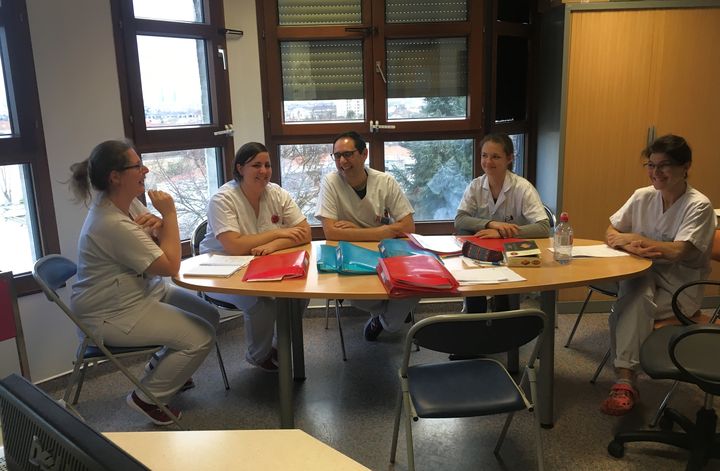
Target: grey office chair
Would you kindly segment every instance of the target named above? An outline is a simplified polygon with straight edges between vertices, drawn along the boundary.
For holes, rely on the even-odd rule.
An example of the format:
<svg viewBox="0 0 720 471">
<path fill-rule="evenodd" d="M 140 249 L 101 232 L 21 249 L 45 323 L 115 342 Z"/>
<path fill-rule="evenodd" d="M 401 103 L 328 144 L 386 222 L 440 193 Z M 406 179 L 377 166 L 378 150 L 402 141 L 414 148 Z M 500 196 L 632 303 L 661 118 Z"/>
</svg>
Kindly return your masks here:
<svg viewBox="0 0 720 471">
<path fill-rule="evenodd" d="M 661 431 L 639 431 L 618 433 L 608 445 L 608 453 L 617 458 L 623 458 L 626 442 L 654 442 L 668 444 L 691 451 L 686 470 L 701 470 L 711 458 L 720 458 L 720 435 L 716 431 L 717 416 L 712 404 L 714 397 L 720 394 L 720 365 L 717 360 L 720 355 L 720 325 L 683 325 L 681 326 L 668 326 L 654 331 L 643 343 L 640 354 L 640 364 L 644 371 L 653 379 L 667 379 L 694 384 L 705 393 L 704 405 L 698 410 L 694 423 L 674 409 L 666 408 L 660 422 Z M 679 425 L 684 432 L 672 432 L 674 424 Z M 672 305 L 676 306 L 676 296 Z M 684 318 L 683 323 L 690 319 Z M 717 281 L 713 285 L 720 285 Z"/>
<path fill-rule="evenodd" d="M 543 469 L 543 455 L 539 420 L 534 411 L 537 399 L 534 364 L 539 352 L 546 314 L 536 308 L 501 312 L 440 315 L 423 319 L 412 327 L 406 337 L 402 364 L 399 371 L 401 394 L 396 411 L 390 461 L 395 462 L 401 416 L 404 410 L 408 466 L 409 471 L 415 470 L 412 431 L 412 422 L 422 418 L 472 417 L 508 413 L 494 451 L 497 456 L 515 412 L 525 410 L 533 414 L 537 452 L 538 469 Z M 486 358 L 414 365 L 409 365 L 410 352 L 414 344 L 434 351 L 467 355 L 493 354 L 511 351 L 536 339 L 520 381 L 516 382 L 501 363 L 494 359 Z M 524 392 L 529 385 L 530 400 Z"/>
<path fill-rule="evenodd" d="M 104 344 L 70 309 L 59 297 L 56 290 L 62 286 L 77 273 L 77 267 L 75 263 L 68 259 L 59 255 L 48 255 L 36 261 L 33 271 L 33 276 L 48 299 L 59 307 L 81 331 L 84 337 L 78 349 L 73 371 L 70 377 L 64 397 L 64 401 L 69 404 L 68 400 L 75 387 L 75 394 L 71 404 L 77 404 L 86 369 L 101 360 L 109 360 L 141 391 L 175 423 L 178 427 L 182 429 L 177 417 L 142 384 L 137 377 L 128 370 L 119 359 L 139 355 L 150 356 L 164 347 L 158 345 L 134 347 L 114 347 Z"/>
<path fill-rule="evenodd" d="M 568 348 L 570 345 L 586 308 L 593 293 L 596 292 L 603 294 L 610 297 L 617 298 L 617 283 L 606 283 L 604 284 L 588 285 L 588 293 L 582 305 L 572 329 L 564 346 Z"/>
</svg>

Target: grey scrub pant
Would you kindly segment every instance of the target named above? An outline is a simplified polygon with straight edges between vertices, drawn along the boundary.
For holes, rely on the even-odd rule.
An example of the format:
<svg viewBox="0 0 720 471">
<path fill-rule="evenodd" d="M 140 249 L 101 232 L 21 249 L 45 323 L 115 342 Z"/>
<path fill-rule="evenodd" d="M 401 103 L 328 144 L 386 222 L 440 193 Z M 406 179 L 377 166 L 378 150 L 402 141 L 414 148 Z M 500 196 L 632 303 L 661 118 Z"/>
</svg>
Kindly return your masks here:
<svg viewBox="0 0 720 471">
<path fill-rule="evenodd" d="M 215 342 L 215 332 L 219 322 L 219 314 L 216 308 L 192 293 L 168 285 L 165 296 L 159 301 L 147 303 L 141 318 L 128 333 L 109 323 L 102 323 L 101 336 L 108 345 L 119 346 L 165 345 L 156 356 L 157 360 L 152 370 L 148 370 L 140 382 L 161 401 L 167 403 L 203 362 Z M 135 392 L 145 402 L 153 402 L 140 391 Z"/>
<path fill-rule="evenodd" d="M 370 313 L 373 318 L 378 316 L 385 331 L 392 332 L 400 331 L 409 312 L 414 309 L 419 302 L 421 298 L 400 298 L 402 299 L 378 300 L 350 300 L 352 306 Z"/>
</svg>

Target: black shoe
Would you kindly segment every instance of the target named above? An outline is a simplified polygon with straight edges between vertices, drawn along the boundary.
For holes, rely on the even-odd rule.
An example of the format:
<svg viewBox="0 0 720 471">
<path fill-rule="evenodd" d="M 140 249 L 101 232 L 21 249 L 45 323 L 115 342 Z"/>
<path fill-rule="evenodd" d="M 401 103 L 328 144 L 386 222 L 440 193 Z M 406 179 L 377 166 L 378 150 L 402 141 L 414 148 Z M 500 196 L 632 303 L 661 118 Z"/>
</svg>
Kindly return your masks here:
<svg viewBox="0 0 720 471">
<path fill-rule="evenodd" d="M 383 330 L 383 328 L 379 317 L 373 317 L 365 323 L 364 332 L 364 337 L 366 341 L 376 341 L 378 337 Z"/>
<path fill-rule="evenodd" d="M 411 312 L 409 312 L 406 317 L 404 321 L 404 323 L 408 324 L 413 322 L 413 317 Z"/>
<path fill-rule="evenodd" d="M 449 361 L 465 360 L 482 358 L 483 356 L 484 355 L 472 354 L 449 354 Z"/>
</svg>

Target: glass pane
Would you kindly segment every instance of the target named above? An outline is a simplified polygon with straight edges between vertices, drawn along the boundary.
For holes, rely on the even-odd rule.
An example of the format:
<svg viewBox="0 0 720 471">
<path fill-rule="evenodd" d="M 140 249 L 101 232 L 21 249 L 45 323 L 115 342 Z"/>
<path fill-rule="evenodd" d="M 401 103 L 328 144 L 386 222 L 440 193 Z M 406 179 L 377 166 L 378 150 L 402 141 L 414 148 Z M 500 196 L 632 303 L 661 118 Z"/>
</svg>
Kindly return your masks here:
<svg viewBox="0 0 720 471">
<path fill-rule="evenodd" d="M 513 168 L 513 172 L 521 176 L 524 176 L 525 138 L 525 134 L 517 134 L 513 135 L 509 135 L 510 139 L 512 140 L 515 153 L 514 163 Z"/>
<path fill-rule="evenodd" d="M 364 121 L 362 45 L 361 40 L 334 40 L 332 41 L 294 41 L 281 43 L 281 58 L 285 122 Z"/>
<path fill-rule="evenodd" d="M 178 127 L 192 125 L 207 124 L 211 122 L 209 99 L 208 75 L 205 45 L 203 40 L 138 35 L 137 40 L 146 127 L 151 128 Z"/>
<path fill-rule="evenodd" d="M 385 14 L 387 23 L 406 23 L 429 22 L 454 21 L 467 21 L 467 0 L 413 0 L 411 3 L 406 0 L 386 0 L 386 10 Z"/>
<path fill-rule="evenodd" d="M 387 94 L 388 120 L 431 119 L 461 119 L 467 116 L 467 43 L 465 38 L 434 38 L 430 39 L 412 39 L 388 40 L 386 44 L 387 58 Z"/>
<path fill-rule="evenodd" d="M 146 178 L 146 188 L 162 190 L 170 194 L 174 199 L 177 211 L 181 239 L 188 239 L 196 225 L 202 220 L 206 218 L 206 209 L 209 196 L 218 190 L 220 181 L 219 177 L 221 165 L 221 150 L 216 148 L 150 153 L 142 154 L 143 162 L 150 170 Z M 148 204 L 152 211 L 156 212 L 147 198 Z"/>
<path fill-rule="evenodd" d="M 321 224 L 314 216 L 320 186 L 323 175 L 336 170 L 334 159 L 331 158 L 332 144 L 299 144 L 295 145 L 279 145 L 280 153 L 281 179 L 283 188 L 289 192 L 310 224 Z"/>
<path fill-rule="evenodd" d="M 504 36 L 497 38 L 496 104 L 495 122 L 510 122 L 526 119 L 527 97 L 527 88 L 529 44 L 527 38 Z"/>
<path fill-rule="evenodd" d="M 386 142 L 384 146 L 386 171 L 396 178 L 415 210 L 414 221 L 453 220 L 464 191 L 472 179 L 473 171 L 473 139 L 458 139 L 453 140 L 413 141 Z"/>
<path fill-rule="evenodd" d="M 281 26 L 292 25 L 320 25 L 343 24 L 354 24 L 361 23 L 361 0 L 356 0 L 277 0 L 278 7 L 279 23 Z"/>
<path fill-rule="evenodd" d="M 11 135 L 13 131 L 12 131 L 9 114 L 7 91 L 5 82 L 3 61 L 0 59 L 0 136 L 5 135 Z"/>
<path fill-rule="evenodd" d="M 203 21 L 203 4 L 202 0 L 133 0 L 133 5 L 135 18 L 140 18 L 167 21 L 190 22 L 198 23 Z"/>
<path fill-rule="evenodd" d="M 28 165 L 8 165 L 0 167 L 0 261 L 0 271 L 13 271 L 14 275 L 32 271 L 34 262 L 39 256 L 39 239 L 34 208 L 30 173 Z"/>
</svg>

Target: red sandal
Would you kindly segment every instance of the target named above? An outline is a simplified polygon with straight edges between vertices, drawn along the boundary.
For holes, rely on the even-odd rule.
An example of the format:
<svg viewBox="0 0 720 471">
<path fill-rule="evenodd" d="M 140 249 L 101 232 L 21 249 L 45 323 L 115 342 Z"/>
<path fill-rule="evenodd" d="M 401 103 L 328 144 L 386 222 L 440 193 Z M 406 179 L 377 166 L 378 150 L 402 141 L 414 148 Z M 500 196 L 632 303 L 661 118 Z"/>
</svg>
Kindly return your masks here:
<svg viewBox="0 0 720 471">
<path fill-rule="evenodd" d="M 639 397 L 638 391 L 628 384 L 624 383 L 616 383 L 611 388 L 608 398 L 603 401 L 601 405 L 601 411 L 606 414 L 616 416 L 621 416 L 626 414 L 631 411 L 636 401 Z"/>
</svg>

